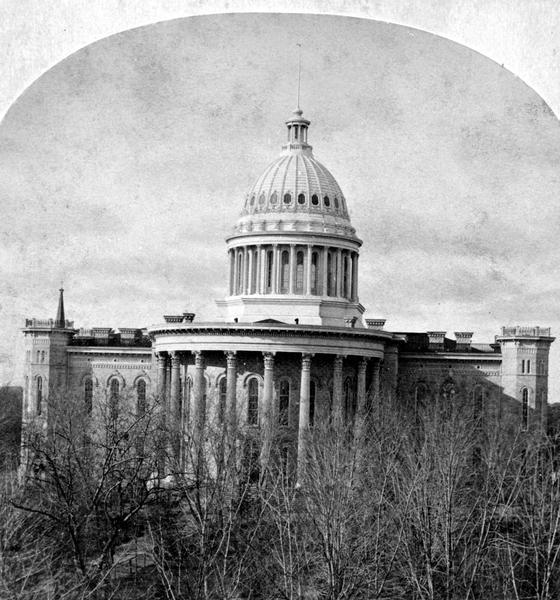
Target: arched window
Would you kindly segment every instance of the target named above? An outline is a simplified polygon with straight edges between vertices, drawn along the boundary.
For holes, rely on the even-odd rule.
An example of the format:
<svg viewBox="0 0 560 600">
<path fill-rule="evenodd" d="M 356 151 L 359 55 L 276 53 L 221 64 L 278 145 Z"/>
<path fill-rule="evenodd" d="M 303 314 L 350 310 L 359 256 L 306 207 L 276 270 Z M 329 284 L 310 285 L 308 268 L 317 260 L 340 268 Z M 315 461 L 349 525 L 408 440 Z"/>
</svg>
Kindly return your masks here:
<svg viewBox="0 0 560 600">
<path fill-rule="evenodd" d="M 226 410 L 227 392 L 227 382 L 226 377 L 222 377 L 219 382 L 219 395 L 218 416 L 217 414 L 219 423 L 223 422 Z"/>
<path fill-rule="evenodd" d="M 248 394 L 247 417 L 247 423 L 250 425 L 258 425 L 258 411 L 259 397 L 258 380 L 254 377 L 249 380 L 248 385 Z"/>
<path fill-rule="evenodd" d="M 137 399 L 137 415 L 140 417 L 144 415 L 146 411 L 146 384 L 145 380 L 141 379 L 137 383 L 136 387 Z"/>
<path fill-rule="evenodd" d="M 84 383 L 84 403 L 87 414 L 91 414 L 92 410 L 93 396 L 93 382 L 91 378 L 87 378 Z"/>
<path fill-rule="evenodd" d="M 40 415 L 42 411 L 42 398 L 43 384 L 42 377 L 38 376 L 36 383 L 36 411 L 37 415 Z"/>
<path fill-rule="evenodd" d="M 302 193 L 301 192 L 298 196 L 298 204 L 302 205 L 305 204 L 305 195 Z"/>
<path fill-rule="evenodd" d="M 528 423 L 528 415 L 529 401 L 528 403 L 529 396 L 528 389 L 524 388 L 522 391 L 522 429 L 527 431 Z"/>
<path fill-rule="evenodd" d="M 351 423 L 354 417 L 356 407 L 355 404 L 355 397 L 352 380 L 349 376 L 344 383 L 344 397 L 345 419 L 346 423 Z"/>
<path fill-rule="evenodd" d="M 279 391 L 279 425 L 288 425 L 289 421 L 290 390 L 290 384 L 288 380 L 285 379 L 280 382 Z"/>
<path fill-rule="evenodd" d="M 311 200 L 311 202 L 313 206 L 317 206 L 319 203 L 319 199 L 317 195 L 315 194 L 313 194 Z"/>
<path fill-rule="evenodd" d="M 315 381 L 312 380 L 310 383 L 309 406 L 309 425 L 312 426 L 314 425 L 315 417 L 316 393 L 317 387 Z"/>
<path fill-rule="evenodd" d="M 524 374 L 525 372 L 525 360 L 522 360 L 521 363 L 521 373 Z"/>
<path fill-rule="evenodd" d="M 317 251 L 312 252 L 311 267 L 311 288 L 310 293 L 315 295 L 319 294 L 319 255 Z"/>
<path fill-rule="evenodd" d="M 285 193 L 283 198 L 284 202 L 284 204 L 289 205 L 291 202 L 291 194 L 289 193 Z"/>
<path fill-rule="evenodd" d="M 336 296 L 336 268 L 337 270 L 336 259 L 337 259 L 336 254 L 332 251 L 328 251 L 327 262 L 327 296 Z"/>
<path fill-rule="evenodd" d="M 527 361 L 527 373 L 530 374 L 531 372 L 531 362 L 529 358 Z"/>
<path fill-rule="evenodd" d="M 273 273 L 273 266 L 274 258 L 272 250 L 268 250 L 266 258 L 266 291 L 270 293 L 272 289 Z"/>
<path fill-rule="evenodd" d="M 325 207 L 329 208 L 330 206 L 330 200 L 328 196 L 325 196 L 323 200 L 324 204 Z"/>
<path fill-rule="evenodd" d="M 335 197 L 334 200 L 334 205 L 337 210 L 339 207 L 339 202 L 337 197 Z"/>
<path fill-rule="evenodd" d="M 118 400 L 120 387 L 118 379 L 113 378 L 110 383 L 110 392 L 109 396 L 110 408 L 110 419 L 117 419 L 118 407 Z"/>
<path fill-rule="evenodd" d="M 302 294 L 304 290 L 304 255 L 303 251 L 298 251 L 296 254 L 296 290 L 295 288 L 296 293 Z"/>
<path fill-rule="evenodd" d="M 46 355 L 45 351 L 41 351 L 41 363 L 44 363 L 45 361 L 45 355 Z"/>
<path fill-rule="evenodd" d="M 280 293 L 288 293 L 289 289 L 289 273 L 290 269 L 289 260 L 289 252 L 285 249 L 281 254 L 281 286 Z"/>
</svg>

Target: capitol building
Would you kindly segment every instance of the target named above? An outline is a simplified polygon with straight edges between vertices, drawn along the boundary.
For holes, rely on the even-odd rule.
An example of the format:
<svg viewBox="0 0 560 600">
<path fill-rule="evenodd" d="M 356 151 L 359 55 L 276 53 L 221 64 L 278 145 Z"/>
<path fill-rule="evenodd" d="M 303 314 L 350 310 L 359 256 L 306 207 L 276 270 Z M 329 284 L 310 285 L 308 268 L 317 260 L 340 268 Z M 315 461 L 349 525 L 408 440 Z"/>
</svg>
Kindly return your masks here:
<svg viewBox="0 0 560 600">
<path fill-rule="evenodd" d="M 152 399 L 163 399 L 167 421 L 185 432 L 200 435 L 206 424 L 222 418 L 259 433 L 264 441 L 280 433 L 302 453 L 308 429 L 321 420 L 335 418 L 348 424 L 382 396 L 415 408 L 437 400 L 451 403 L 460 397 L 471 402 L 476 415 L 493 423 L 512 413 L 521 429 L 545 426 L 548 401 L 548 356 L 552 338 L 549 329 L 536 326 L 504 326 L 488 344 L 473 343 L 473 331 L 458 331 L 449 335 L 444 331 L 410 332 L 386 331 L 384 318 L 365 317 L 366 310 L 359 297 L 360 248 L 363 242 L 350 221 L 351 199 L 347 200 L 332 173 L 316 159 L 309 141 L 310 122 L 298 107 L 286 122 L 287 137 L 280 154 L 256 179 L 240 206 L 240 214 L 226 241 L 229 278 L 219 305 L 222 321 L 200 323 L 192 313 L 165 315 L 162 322 L 146 329 L 99 327 L 80 329 L 66 319 L 62 289 L 56 319 L 27 319 L 23 330 L 26 345 L 23 424 L 48 419 L 49 395 L 65 392 L 90 406 L 101 399 L 131 398 L 139 409 Z"/>
</svg>

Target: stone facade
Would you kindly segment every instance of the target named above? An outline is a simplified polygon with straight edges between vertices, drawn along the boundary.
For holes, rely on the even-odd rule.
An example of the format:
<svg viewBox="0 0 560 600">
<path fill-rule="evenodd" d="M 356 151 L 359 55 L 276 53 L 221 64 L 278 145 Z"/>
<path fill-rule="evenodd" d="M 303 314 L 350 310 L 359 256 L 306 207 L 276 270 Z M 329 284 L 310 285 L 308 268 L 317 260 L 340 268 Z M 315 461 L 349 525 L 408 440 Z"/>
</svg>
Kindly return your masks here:
<svg viewBox="0 0 560 600">
<path fill-rule="evenodd" d="M 504 327 L 491 344 L 472 344 L 472 332 L 459 331 L 452 340 L 442 330 L 419 333 L 385 331 L 385 319 L 363 319 L 364 308 L 359 300 L 358 263 L 361 242 L 351 224 L 345 198 L 333 176 L 314 157 L 307 139 L 309 123 L 298 108 L 287 122 L 288 140 L 280 157 L 266 169 L 249 191 L 240 217 L 227 241 L 230 276 L 226 299 L 218 302 L 224 313 L 223 322 L 198 323 L 191 312 L 164 316 L 164 322 L 144 330 L 130 328 L 78 330 L 65 318 L 62 289 L 56 320 L 28 319 L 25 326 L 26 360 L 23 418 L 24 427 L 34 419 L 47 423 L 49 394 L 64 394 L 90 405 L 103 398 L 127 398 L 133 406 L 156 400 L 165 412 L 166 422 L 201 441 L 205 427 L 230 421 L 261 436 L 264 449 L 272 436 L 278 434 L 294 442 L 301 460 L 307 430 L 319 419 L 335 419 L 349 423 L 381 394 L 414 410 L 431 402 L 471 402 L 474 416 L 481 416 L 493 423 L 513 414 L 519 428 L 544 427 L 546 421 L 549 347 L 553 340 L 548 329 L 536 327 Z"/>
</svg>

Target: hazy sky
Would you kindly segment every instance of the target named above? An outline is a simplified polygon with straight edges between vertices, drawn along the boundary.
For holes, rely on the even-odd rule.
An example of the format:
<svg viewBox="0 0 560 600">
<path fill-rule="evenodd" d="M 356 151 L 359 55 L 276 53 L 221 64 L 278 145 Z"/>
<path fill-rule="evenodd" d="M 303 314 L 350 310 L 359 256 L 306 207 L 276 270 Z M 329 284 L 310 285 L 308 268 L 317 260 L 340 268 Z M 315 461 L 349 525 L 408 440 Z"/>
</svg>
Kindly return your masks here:
<svg viewBox="0 0 560 600">
<path fill-rule="evenodd" d="M 58 284 L 63 278 L 67 292 L 67 316 L 83 326 L 145 326 L 159 320 L 162 314 L 190 309 L 202 319 L 216 317 L 213 299 L 223 297 L 226 287 L 225 236 L 240 210 L 246 189 L 278 152 L 285 136 L 283 122 L 295 105 L 296 42 L 303 42 L 302 109 L 312 123 L 309 137 L 318 158 L 333 172 L 346 196 L 354 225 L 363 240 L 360 297 L 370 317 L 385 317 L 393 330 L 475 330 L 476 340 L 490 339 L 502 324 L 541 324 L 560 332 L 558 250 L 560 129 L 557 119 L 541 98 L 508 70 L 469 49 L 424 32 L 374 21 L 314 16 L 224 15 L 171 21 L 126 32 L 85 47 L 44 74 L 12 105 L 0 127 L 1 260 L 0 323 L 5 333 L 2 351 L 9 359 L 24 316 L 54 316 Z M 473 1 L 439 13 L 439 23 L 468 22 L 477 11 Z M 519 45 L 510 58 L 522 62 L 536 47 Z M 560 106 L 556 83 L 548 88 L 548 104 Z M 553 393 L 558 393 L 558 352 L 553 353 L 555 380 Z M 437 9 L 423 11 L 436 31 Z M 11 360 L 6 360 L 3 379 L 12 377 Z M 538 80 L 542 71 L 535 67 L 532 79 Z"/>
</svg>

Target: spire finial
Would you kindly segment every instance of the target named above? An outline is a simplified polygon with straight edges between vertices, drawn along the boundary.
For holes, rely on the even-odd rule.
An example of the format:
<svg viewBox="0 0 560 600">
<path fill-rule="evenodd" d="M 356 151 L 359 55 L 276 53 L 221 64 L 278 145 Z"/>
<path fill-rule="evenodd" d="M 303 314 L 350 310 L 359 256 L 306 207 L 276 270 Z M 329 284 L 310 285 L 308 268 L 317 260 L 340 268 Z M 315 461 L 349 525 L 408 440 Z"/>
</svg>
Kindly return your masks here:
<svg viewBox="0 0 560 600">
<path fill-rule="evenodd" d="M 60 329 L 64 329 L 66 325 L 65 317 L 63 291 L 64 293 L 63 284 L 61 281 L 61 286 L 59 290 L 59 299 L 57 313 L 55 323 L 55 327 Z"/>
<path fill-rule="evenodd" d="M 297 109 L 300 109 L 300 96 L 301 74 L 301 49 L 302 45 L 301 43 L 297 43 L 298 49 L 298 76 L 297 97 Z"/>
</svg>

